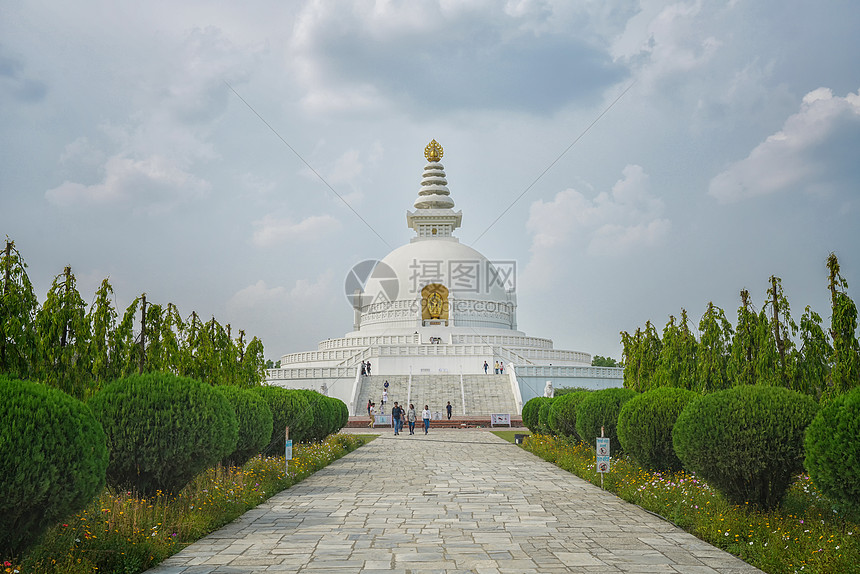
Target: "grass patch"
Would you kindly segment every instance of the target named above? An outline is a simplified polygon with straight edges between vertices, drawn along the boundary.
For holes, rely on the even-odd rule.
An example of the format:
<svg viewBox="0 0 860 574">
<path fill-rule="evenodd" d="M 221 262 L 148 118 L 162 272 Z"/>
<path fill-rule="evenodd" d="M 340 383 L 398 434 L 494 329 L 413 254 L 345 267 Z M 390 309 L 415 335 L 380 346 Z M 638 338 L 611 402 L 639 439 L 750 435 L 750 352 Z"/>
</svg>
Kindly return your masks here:
<svg viewBox="0 0 860 574">
<path fill-rule="evenodd" d="M 100 572 L 134 574 L 148 569 L 195 541 L 237 518 L 245 512 L 376 437 L 372 435 L 335 434 L 320 443 L 295 445 L 288 472 L 284 457 L 256 457 L 240 468 L 214 467 L 199 475 L 176 496 L 159 495 L 150 499 L 139 498 L 132 492 L 105 490 L 91 506 L 48 531 L 39 544 L 31 549 L 21 561 L 4 560 L 4 573 L 73 574 Z"/>
<path fill-rule="evenodd" d="M 703 540 L 727 551 L 770 574 L 799 573 L 839 574 L 860 571 L 860 524 L 840 515 L 815 488 L 807 475 L 799 476 L 788 492 L 781 508 L 764 513 L 753 507 L 731 505 L 705 483 L 689 473 L 660 473 L 643 469 L 630 458 L 612 459 L 611 472 L 604 475 L 604 487 L 621 498 L 660 515 Z M 600 478 L 595 469 L 595 452 L 588 444 L 566 438 L 534 435 L 524 441 L 523 448 L 596 485 L 600 485 Z"/>
<path fill-rule="evenodd" d="M 511 443 L 515 443 L 515 435 L 519 434 L 528 436 L 531 434 L 529 431 L 521 430 L 515 430 L 517 431 L 509 430 L 504 431 L 490 431 L 495 435 Z"/>
</svg>

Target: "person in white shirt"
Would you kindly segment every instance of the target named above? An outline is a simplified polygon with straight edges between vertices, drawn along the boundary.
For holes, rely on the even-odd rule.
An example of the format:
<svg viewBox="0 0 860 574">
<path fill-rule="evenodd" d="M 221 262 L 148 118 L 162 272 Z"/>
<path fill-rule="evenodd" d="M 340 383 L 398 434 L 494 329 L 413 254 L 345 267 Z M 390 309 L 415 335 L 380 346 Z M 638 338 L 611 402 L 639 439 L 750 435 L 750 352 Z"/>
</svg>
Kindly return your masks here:
<svg viewBox="0 0 860 574">
<path fill-rule="evenodd" d="M 424 424 L 425 435 L 429 434 L 428 433 L 430 423 L 431 413 L 428 405 L 425 405 L 422 415 L 423 420 Z"/>
</svg>

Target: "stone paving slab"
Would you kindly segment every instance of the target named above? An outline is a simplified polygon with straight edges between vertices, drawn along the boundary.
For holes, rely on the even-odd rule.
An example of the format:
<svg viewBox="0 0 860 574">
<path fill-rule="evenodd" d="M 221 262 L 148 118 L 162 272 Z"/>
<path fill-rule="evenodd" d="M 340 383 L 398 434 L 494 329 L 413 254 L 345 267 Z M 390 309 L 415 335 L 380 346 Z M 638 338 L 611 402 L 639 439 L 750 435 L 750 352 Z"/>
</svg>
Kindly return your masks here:
<svg viewBox="0 0 860 574">
<path fill-rule="evenodd" d="M 667 522 L 485 431 L 440 430 L 427 435 L 417 432 L 394 437 L 390 431 L 173 556 L 151 570 L 149 574 L 310 573 L 505 574 L 581 572 L 590 573 L 746 574 L 762 571 L 698 539 Z"/>
</svg>

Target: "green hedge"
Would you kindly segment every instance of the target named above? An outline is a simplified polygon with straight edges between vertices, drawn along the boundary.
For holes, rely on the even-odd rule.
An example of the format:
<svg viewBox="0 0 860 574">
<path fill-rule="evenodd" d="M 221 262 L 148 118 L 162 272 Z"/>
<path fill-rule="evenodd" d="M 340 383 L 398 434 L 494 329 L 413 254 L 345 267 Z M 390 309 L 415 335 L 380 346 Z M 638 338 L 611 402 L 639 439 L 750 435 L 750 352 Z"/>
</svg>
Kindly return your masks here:
<svg viewBox="0 0 860 574">
<path fill-rule="evenodd" d="M 259 394 L 249 389 L 233 386 L 220 386 L 216 389 L 225 396 L 233 407 L 238 423 L 238 439 L 235 449 L 221 461 L 224 466 L 241 466 L 262 450 L 268 443 L 271 437 L 273 428 L 273 419 L 272 412 L 268 405 Z"/>
<path fill-rule="evenodd" d="M 622 446 L 618 439 L 616 428 L 620 411 L 625 402 L 637 396 L 637 392 L 631 389 L 619 388 L 610 388 L 589 393 L 578 405 L 576 411 L 576 427 L 577 433 L 582 440 L 593 446 L 596 438 L 601 436 L 601 428 L 604 428 L 604 436 L 610 438 L 610 448 L 613 456 L 620 455 L 623 451 Z"/>
<path fill-rule="evenodd" d="M 804 449 L 803 445 L 804 431 L 813 419 L 818 408 L 817 404 L 809 397 L 782 387 L 758 386 L 740 386 L 706 395 L 691 402 L 685 407 L 676 421 L 673 433 L 674 448 L 684 467 L 698 475 L 722 493 L 731 503 L 738 504 L 750 503 L 768 509 L 778 506 L 795 475 L 803 470 Z"/>
<path fill-rule="evenodd" d="M 699 396 L 695 393 L 685 389 L 666 387 L 659 387 L 633 398 L 624 404 L 619 414 L 617 431 L 619 440 L 624 450 L 644 466 L 656 470 L 666 470 L 677 471 L 682 469 L 682 463 L 675 453 L 672 440 L 672 431 L 677 418 L 687 404 Z"/>
<path fill-rule="evenodd" d="M 539 414 L 540 408 L 549 398 L 540 396 L 532 398 L 523 405 L 522 412 L 522 416 L 523 424 L 533 433 L 541 433 L 541 428 L 539 425 Z"/>
<path fill-rule="evenodd" d="M 576 409 L 580 402 L 586 398 L 590 391 L 581 390 L 558 396 L 556 396 L 552 404 L 548 419 L 550 429 L 554 434 L 567 436 L 576 437 Z"/>
<path fill-rule="evenodd" d="M 549 417 L 552 406 L 555 400 L 554 398 L 546 398 L 546 400 L 542 402 L 538 411 L 538 426 L 540 434 L 552 434 L 552 430 L 549 424 Z"/>
<path fill-rule="evenodd" d="M 0 556 L 12 558 L 36 542 L 44 531 L 67 516 L 85 508 L 104 487 L 108 457 L 105 433 L 89 408 L 83 403 L 59 390 L 37 383 L 0 377 L 0 497 Z"/>
<path fill-rule="evenodd" d="M 133 489 L 147 498 L 160 492 L 177 493 L 198 473 L 215 464 L 234 450 L 238 440 L 238 423 L 231 403 L 212 386 L 190 378 L 164 373 L 148 373 L 129 377 L 111 383 L 93 397 L 89 404 L 103 426 L 108 437 L 110 460 L 107 473 L 108 483 L 117 488 Z"/>
<path fill-rule="evenodd" d="M 840 396 L 821 408 L 806 431 L 805 438 L 806 457 L 805 466 L 812 480 L 825 496 L 849 513 L 860 516 L 860 387 Z"/>
</svg>

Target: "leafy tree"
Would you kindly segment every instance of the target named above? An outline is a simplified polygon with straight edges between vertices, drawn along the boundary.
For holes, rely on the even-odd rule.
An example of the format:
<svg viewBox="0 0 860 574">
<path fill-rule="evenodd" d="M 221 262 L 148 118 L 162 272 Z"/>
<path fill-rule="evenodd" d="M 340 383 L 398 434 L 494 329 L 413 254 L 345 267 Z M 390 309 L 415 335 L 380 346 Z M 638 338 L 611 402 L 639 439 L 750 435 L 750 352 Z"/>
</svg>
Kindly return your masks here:
<svg viewBox="0 0 860 574">
<path fill-rule="evenodd" d="M 797 367 L 792 388 L 803 393 L 819 397 L 823 391 L 830 372 L 829 358 L 833 352 L 826 333 L 821 325 L 822 318 L 807 305 L 801 318 L 800 333 L 801 347 L 798 354 Z"/>
<path fill-rule="evenodd" d="M 757 350 L 755 368 L 755 384 L 773 386 L 782 386 L 782 381 L 779 372 L 778 357 L 777 348 L 774 335 L 764 309 L 760 312 L 756 332 L 756 343 Z"/>
<path fill-rule="evenodd" d="M 644 331 L 638 329 L 633 337 L 622 331 L 622 338 L 625 368 L 624 379 L 624 386 L 641 392 L 650 389 L 654 383 L 653 378 L 656 371 L 662 344 L 654 325 L 648 320 Z"/>
<path fill-rule="evenodd" d="M 178 310 L 174 304 L 168 303 L 166 307 L 155 305 L 151 306 L 152 311 L 147 313 L 147 329 L 150 333 L 149 346 L 147 350 L 147 371 L 178 372 L 181 358 L 179 334 L 183 326 L 183 322 Z"/>
<path fill-rule="evenodd" d="M 663 333 L 662 345 L 655 374 L 655 384 L 651 387 L 676 387 L 689 389 L 694 386 L 696 374 L 696 350 L 697 344 L 695 338 L 689 329 L 686 311 L 682 309 L 680 325 L 675 323 L 675 317 L 671 315 Z"/>
<path fill-rule="evenodd" d="M 40 351 L 39 371 L 41 379 L 77 398 L 85 398 L 88 393 L 89 382 L 91 378 L 87 361 L 87 353 L 89 345 L 89 325 L 86 315 L 86 306 L 77 289 L 75 277 L 68 265 L 62 274 L 56 276 L 48 293 L 45 302 L 36 316 L 36 330 L 39 341 Z"/>
<path fill-rule="evenodd" d="M 38 301 L 26 272 L 27 266 L 11 240 L 7 236 L 5 249 L 0 258 L 0 280 L 2 284 L 0 291 L 0 373 L 7 373 L 13 377 L 27 378 L 35 362 L 38 348 L 35 330 L 35 319 L 38 306 Z"/>
<path fill-rule="evenodd" d="M 128 376 L 135 373 L 139 373 L 142 351 L 135 337 L 134 324 L 137 312 L 142 302 L 142 296 L 133 300 L 126 309 L 121 320 L 117 325 L 111 337 L 111 344 L 116 355 L 116 365 L 121 377 Z"/>
<path fill-rule="evenodd" d="M 778 384 L 787 387 L 791 387 L 797 365 L 797 351 L 793 341 L 798 331 L 797 325 L 791 317 L 789 303 L 784 294 L 780 277 L 771 276 L 768 292 L 768 299 L 762 311 L 770 310 L 770 328 L 776 348 L 777 358 L 777 375 L 779 380 Z"/>
<path fill-rule="evenodd" d="M 634 334 L 632 335 L 625 331 L 620 332 L 622 347 L 622 361 L 624 365 L 623 378 L 623 386 L 626 388 L 638 388 L 638 376 L 641 359 L 640 354 L 642 333 L 640 328 L 637 328 Z"/>
<path fill-rule="evenodd" d="M 107 278 L 105 278 L 96 293 L 94 301 L 86 317 L 91 330 L 91 335 L 87 354 L 90 362 L 90 373 L 93 381 L 92 390 L 96 391 L 105 384 L 119 377 L 120 373 L 118 361 L 113 344 L 113 334 L 116 329 L 116 320 L 117 314 L 112 302 L 113 290 Z"/>
<path fill-rule="evenodd" d="M 840 274 L 839 264 L 835 254 L 831 253 L 827 260 L 827 265 L 829 272 L 829 287 L 831 294 L 832 315 L 830 332 L 833 345 L 831 379 L 831 385 L 828 391 L 831 396 L 838 396 L 857 386 L 860 381 L 860 346 L 856 337 L 857 321 L 857 308 L 846 292 L 848 286 L 846 281 Z"/>
<path fill-rule="evenodd" d="M 617 367 L 618 363 L 614 359 L 610 357 L 603 357 L 599 355 L 595 355 L 592 359 L 591 366 L 608 367 Z"/>
<path fill-rule="evenodd" d="M 737 327 L 732 338 L 730 354 L 726 369 L 726 373 L 732 385 L 748 385 L 757 384 L 755 375 L 758 347 L 758 331 L 759 317 L 753 308 L 749 293 L 746 289 L 742 289 L 740 293 L 741 305 L 738 309 Z"/>
<path fill-rule="evenodd" d="M 732 327 L 725 317 L 724 311 L 709 301 L 708 307 L 699 324 L 700 338 L 699 351 L 697 357 L 697 387 L 691 390 L 702 392 L 709 392 L 726 388 L 729 386 L 726 369 L 732 334 Z"/>
<path fill-rule="evenodd" d="M 239 380 L 240 385 L 246 387 L 251 387 L 258 386 L 265 381 L 264 356 L 264 349 L 263 344 L 257 337 L 253 337 L 242 355 L 241 364 L 241 376 Z"/>
</svg>

